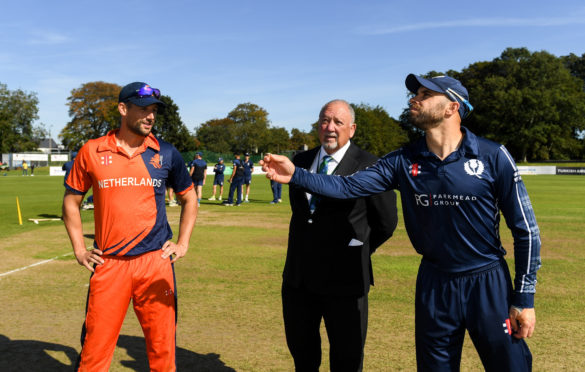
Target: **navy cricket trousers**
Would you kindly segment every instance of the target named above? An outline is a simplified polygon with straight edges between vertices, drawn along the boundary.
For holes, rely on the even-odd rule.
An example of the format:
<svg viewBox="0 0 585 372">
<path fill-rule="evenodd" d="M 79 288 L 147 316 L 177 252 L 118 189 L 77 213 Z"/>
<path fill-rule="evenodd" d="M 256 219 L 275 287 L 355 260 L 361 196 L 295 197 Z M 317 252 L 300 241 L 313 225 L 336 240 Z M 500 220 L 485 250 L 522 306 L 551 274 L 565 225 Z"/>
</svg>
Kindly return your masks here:
<svg viewBox="0 0 585 372">
<path fill-rule="evenodd" d="M 459 371 L 465 331 L 468 331 L 486 371 L 495 371 L 499 372 L 512 371 L 516 372 L 531 371 L 532 356 L 526 342 L 513 337 L 507 321 L 512 291 L 512 283 L 507 263 L 503 259 L 474 271 L 465 273 L 447 273 L 437 270 L 434 266 L 423 259 L 420 266 L 416 284 L 415 327 L 417 363 L 418 371 Z"/>
</svg>

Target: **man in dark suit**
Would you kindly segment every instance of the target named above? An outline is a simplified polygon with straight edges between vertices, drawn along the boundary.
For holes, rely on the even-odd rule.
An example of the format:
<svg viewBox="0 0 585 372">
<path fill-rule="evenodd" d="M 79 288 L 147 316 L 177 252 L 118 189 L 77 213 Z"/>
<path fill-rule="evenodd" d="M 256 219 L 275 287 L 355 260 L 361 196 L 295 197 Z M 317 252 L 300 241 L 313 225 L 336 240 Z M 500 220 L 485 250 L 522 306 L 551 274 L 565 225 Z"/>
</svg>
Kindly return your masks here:
<svg viewBox="0 0 585 372">
<path fill-rule="evenodd" d="M 324 320 L 330 344 L 330 371 L 361 371 L 363 364 L 363 351 L 366 337 L 368 313 L 368 293 L 373 281 L 370 255 L 392 235 L 397 223 L 396 197 L 393 191 L 366 198 L 342 200 L 327 198 L 309 194 L 303 189 L 291 185 L 289 192 L 292 215 L 289 232 L 288 250 L 283 276 L 282 298 L 285 329 L 287 343 L 294 360 L 296 371 L 318 371 L 321 361 L 320 322 Z M 319 173 L 348 175 L 370 166 L 377 161 L 377 157 L 359 148 L 350 142 L 356 130 L 354 109 L 346 102 L 339 99 L 325 104 L 320 112 L 318 130 L 321 146 L 299 154 L 293 160 L 295 166 Z"/>
</svg>

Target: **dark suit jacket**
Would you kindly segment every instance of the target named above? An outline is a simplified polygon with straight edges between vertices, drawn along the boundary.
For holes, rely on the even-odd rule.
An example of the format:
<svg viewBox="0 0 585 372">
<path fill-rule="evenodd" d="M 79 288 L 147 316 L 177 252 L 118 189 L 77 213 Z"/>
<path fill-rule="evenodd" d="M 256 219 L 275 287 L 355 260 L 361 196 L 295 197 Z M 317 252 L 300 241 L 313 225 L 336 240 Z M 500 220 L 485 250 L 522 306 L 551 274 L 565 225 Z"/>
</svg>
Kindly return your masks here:
<svg viewBox="0 0 585 372">
<path fill-rule="evenodd" d="M 335 295 L 365 295 L 373 283 L 373 277 L 370 256 L 377 248 L 391 236 L 397 224 L 396 194 L 391 191 L 365 198 L 341 200 L 321 197 L 314 213 L 311 215 L 305 189 L 291 185 L 289 191 L 292 214 L 289 231 L 288 251 L 283 276 L 283 285 L 298 288 L 305 288 L 313 293 Z M 378 158 L 351 143 L 349 148 L 333 174 L 350 175 L 375 163 Z M 308 170 L 321 147 L 298 154 L 293 160 L 294 165 Z M 352 238 L 364 243 L 359 246 L 348 246 Z"/>
</svg>

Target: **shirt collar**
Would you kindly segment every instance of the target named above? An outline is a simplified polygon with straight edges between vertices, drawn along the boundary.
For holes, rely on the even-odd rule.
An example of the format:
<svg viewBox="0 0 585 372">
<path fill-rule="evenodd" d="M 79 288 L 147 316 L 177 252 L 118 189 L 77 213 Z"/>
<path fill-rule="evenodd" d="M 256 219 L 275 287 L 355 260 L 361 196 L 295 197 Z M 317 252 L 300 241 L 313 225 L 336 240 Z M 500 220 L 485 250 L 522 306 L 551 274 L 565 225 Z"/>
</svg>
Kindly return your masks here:
<svg viewBox="0 0 585 372">
<path fill-rule="evenodd" d="M 98 152 L 102 151 L 106 151 L 119 152 L 116 137 L 116 135 L 119 131 L 119 129 L 109 131 L 106 135 L 105 141 L 101 142 L 98 147 Z M 156 151 L 160 151 L 160 145 L 158 141 L 155 136 L 151 133 L 149 133 L 141 147 L 135 154 L 139 154 L 145 151 L 149 147 Z"/>
</svg>

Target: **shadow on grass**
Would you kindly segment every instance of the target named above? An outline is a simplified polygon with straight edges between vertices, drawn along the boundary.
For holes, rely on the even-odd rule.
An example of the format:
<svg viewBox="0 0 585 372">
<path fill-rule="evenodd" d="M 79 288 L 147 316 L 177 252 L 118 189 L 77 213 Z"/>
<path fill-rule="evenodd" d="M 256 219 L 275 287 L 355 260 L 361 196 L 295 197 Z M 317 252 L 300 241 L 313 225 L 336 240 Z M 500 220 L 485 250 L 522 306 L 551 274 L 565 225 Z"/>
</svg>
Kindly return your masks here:
<svg viewBox="0 0 585 372">
<path fill-rule="evenodd" d="M 235 369 L 228 367 L 219 359 L 219 355 L 214 353 L 203 355 L 178 347 L 176 353 L 176 357 L 177 371 L 197 371 L 220 372 L 235 372 Z M 130 361 L 120 361 L 122 365 L 137 372 L 145 372 L 149 371 L 146 350 L 145 340 L 141 337 L 121 335 L 118 340 L 117 346 L 126 349 L 129 356 L 134 359 Z"/>
<path fill-rule="evenodd" d="M 58 372 L 71 371 L 76 363 L 79 354 L 73 347 L 33 340 L 11 340 L 7 337 L 0 334 L 0 371 L 25 371 L 29 372 L 40 371 L 47 371 Z M 228 367 L 219 359 L 219 355 L 212 353 L 204 355 L 177 347 L 176 362 L 178 371 L 236 372 L 234 368 Z M 121 335 L 118 340 L 117 346 L 126 350 L 131 359 L 118 362 L 123 366 L 137 372 L 145 372 L 149 371 L 144 338 L 140 337 Z M 115 362 L 111 367 L 115 370 Z"/>
<path fill-rule="evenodd" d="M 75 349 L 67 346 L 39 341 L 33 340 L 11 340 L 4 335 L 0 335 L 0 371 L 53 371 L 57 372 L 64 371 L 71 371 L 78 354 Z M 61 361 L 52 356 L 61 356 Z"/>
</svg>

